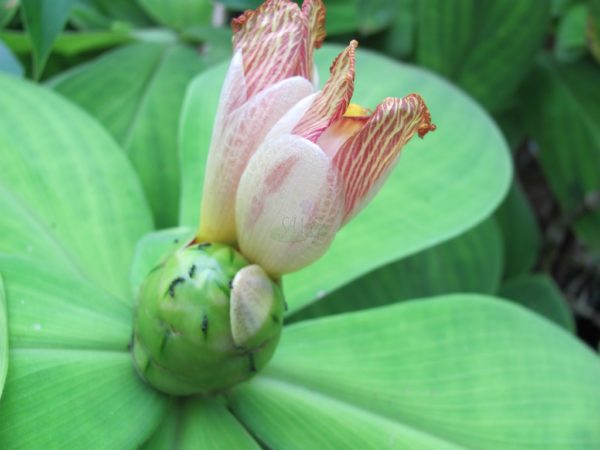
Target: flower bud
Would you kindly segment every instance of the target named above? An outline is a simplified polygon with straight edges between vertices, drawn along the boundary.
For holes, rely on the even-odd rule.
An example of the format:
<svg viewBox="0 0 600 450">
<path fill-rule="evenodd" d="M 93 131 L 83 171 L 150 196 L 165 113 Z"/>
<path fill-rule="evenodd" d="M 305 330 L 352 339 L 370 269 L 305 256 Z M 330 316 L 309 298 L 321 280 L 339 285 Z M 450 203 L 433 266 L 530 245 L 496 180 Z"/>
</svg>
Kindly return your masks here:
<svg viewBox="0 0 600 450">
<path fill-rule="evenodd" d="M 237 252 L 227 245 L 203 243 L 186 247 L 175 252 L 149 274 L 140 289 L 135 317 L 133 349 L 134 363 L 140 375 L 150 384 L 159 390 L 173 395 L 216 394 L 250 378 L 267 364 L 277 345 L 283 324 L 284 300 L 280 287 L 257 265 L 251 265 Z"/>
</svg>

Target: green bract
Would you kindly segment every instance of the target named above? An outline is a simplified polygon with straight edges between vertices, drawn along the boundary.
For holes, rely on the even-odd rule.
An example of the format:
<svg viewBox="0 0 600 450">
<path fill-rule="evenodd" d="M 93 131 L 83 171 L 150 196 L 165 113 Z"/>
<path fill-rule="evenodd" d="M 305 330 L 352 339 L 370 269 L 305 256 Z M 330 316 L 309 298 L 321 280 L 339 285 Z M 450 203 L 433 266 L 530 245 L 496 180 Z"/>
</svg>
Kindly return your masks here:
<svg viewBox="0 0 600 450">
<path fill-rule="evenodd" d="M 202 243 L 188 246 L 177 251 L 152 270 L 142 285 L 136 306 L 133 348 L 133 356 L 138 373 L 154 387 L 164 392 L 177 395 L 202 394 L 215 394 L 248 379 L 264 367 L 271 357 L 277 345 L 282 326 L 284 303 L 280 288 L 257 266 L 250 266 L 242 256 L 230 247 L 219 244 Z"/>
</svg>

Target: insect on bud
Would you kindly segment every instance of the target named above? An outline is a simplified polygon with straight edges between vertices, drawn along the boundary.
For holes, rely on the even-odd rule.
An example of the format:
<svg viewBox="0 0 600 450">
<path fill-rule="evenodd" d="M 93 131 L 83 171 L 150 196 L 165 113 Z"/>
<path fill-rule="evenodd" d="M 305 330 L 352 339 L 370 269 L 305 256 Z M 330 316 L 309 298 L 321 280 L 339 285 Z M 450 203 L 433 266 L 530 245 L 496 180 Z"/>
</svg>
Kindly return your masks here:
<svg viewBox="0 0 600 450">
<path fill-rule="evenodd" d="M 175 252 L 149 274 L 140 289 L 135 317 L 133 348 L 134 363 L 141 377 L 158 390 L 175 395 L 209 395 L 216 394 L 250 378 L 267 364 L 274 352 L 281 332 L 285 305 L 281 289 L 258 265 L 250 265 L 238 252 L 226 245 L 205 243 L 188 246 Z"/>
</svg>

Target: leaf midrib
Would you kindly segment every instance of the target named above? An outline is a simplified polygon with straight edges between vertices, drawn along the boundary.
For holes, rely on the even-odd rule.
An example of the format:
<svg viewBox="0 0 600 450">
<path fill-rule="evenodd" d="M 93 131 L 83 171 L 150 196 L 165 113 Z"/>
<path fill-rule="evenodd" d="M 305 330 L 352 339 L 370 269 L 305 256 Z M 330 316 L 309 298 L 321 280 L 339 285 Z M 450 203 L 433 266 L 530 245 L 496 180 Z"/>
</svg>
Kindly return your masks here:
<svg viewBox="0 0 600 450">
<path fill-rule="evenodd" d="M 134 133 L 148 99 L 153 86 L 156 82 L 157 77 L 161 67 L 167 58 L 174 50 L 176 46 L 175 45 L 171 45 L 164 48 L 160 56 L 150 70 L 149 75 L 143 83 L 142 90 L 128 125 L 126 128 L 126 132 L 121 145 L 127 154 L 131 151 L 131 143 L 133 139 Z"/>
</svg>

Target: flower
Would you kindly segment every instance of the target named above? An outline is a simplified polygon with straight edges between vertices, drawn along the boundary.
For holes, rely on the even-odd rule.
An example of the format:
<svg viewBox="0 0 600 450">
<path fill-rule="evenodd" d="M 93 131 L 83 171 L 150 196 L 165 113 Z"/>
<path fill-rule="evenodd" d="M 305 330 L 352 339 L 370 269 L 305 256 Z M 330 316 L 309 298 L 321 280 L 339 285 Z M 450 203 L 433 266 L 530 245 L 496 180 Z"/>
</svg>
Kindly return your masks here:
<svg viewBox="0 0 600 450">
<path fill-rule="evenodd" d="M 243 255 L 275 277 L 298 270 L 319 258 L 331 244 L 337 230 L 358 213 L 375 195 L 393 168 L 403 147 L 415 133 L 421 137 L 435 129 L 423 99 L 417 93 L 401 98 L 387 98 L 371 113 L 363 107 L 350 103 L 354 87 L 356 41 L 352 41 L 332 64 L 329 79 L 321 91 L 313 92 L 312 48 L 320 45 L 324 36 L 324 7 L 320 1 L 306 0 L 301 9 L 289 0 L 269 0 L 255 11 L 249 11 L 233 21 L 235 53 L 223 88 L 209 155 L 202 204 L 201 224 L 197 239 L 238 244 Z"/>
</svg>

